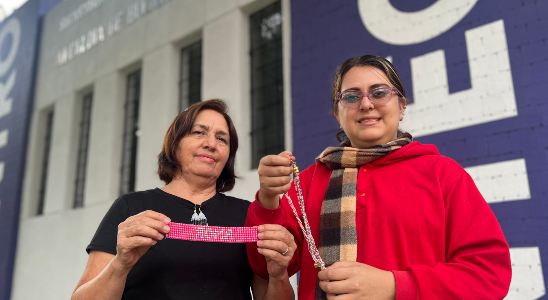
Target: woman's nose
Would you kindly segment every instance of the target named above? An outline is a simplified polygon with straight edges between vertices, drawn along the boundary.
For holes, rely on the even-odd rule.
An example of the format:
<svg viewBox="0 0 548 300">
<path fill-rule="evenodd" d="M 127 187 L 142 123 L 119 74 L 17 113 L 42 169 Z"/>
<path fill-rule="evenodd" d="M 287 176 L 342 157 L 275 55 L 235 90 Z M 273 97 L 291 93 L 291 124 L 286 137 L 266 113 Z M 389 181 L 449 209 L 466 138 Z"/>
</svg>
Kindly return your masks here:
<svg viewBox="0 0 548 300">
<path fill-rule="evenodd" d="M 204 141 L 203 145 L 204 147 L 205 148 L 213 150 L 216 148 L 217 142 L 215 136 L 209 135 L 208 135 Z"/>
<path fill-rule="evenodd" d="M 374 108 L 374 104 L 370 101 L 369 97 L 365 96 L 364 96 L 361 101 L 360 104 L 360 109 L 363 110 L 370 110 Z"/>
</svg>

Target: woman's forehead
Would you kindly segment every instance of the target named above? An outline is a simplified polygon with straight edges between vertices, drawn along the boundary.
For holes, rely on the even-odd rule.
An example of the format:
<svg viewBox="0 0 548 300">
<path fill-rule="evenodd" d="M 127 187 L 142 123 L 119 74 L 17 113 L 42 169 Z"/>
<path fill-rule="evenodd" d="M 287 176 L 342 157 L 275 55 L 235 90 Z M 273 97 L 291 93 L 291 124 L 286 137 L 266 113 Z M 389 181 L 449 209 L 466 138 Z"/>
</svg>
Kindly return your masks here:
<svg viewBox="0 0 548 300">
<path fill-rule="evenodd" d="M 195 118 L 193 126 L 199 126 L 205 129 L 209 130 L 216 129 L 216 130 L 220 129 L 229 132 L 227 122 L 222 114 L 213 110 L 207 109 L 200 112 Z"/>
<path fill-rule="evenodd" d="M 375 67 L 367 66 L 355 66 L 348 71 L 344 76 L 342 82 L 341 89 L 344 90 L 352 88 L 364 88 L 368 89 L 374 85 L 386 85 L 391 86 L 390 82 L 387 77 L 383 71 Z"/>
<path fill-rule="evenodd" d="M 230 136 L 230 129 L 228 128 L 228 124 L 223 115 L 216 111 L 210 109 L 206 109 L 198 113 L 198 114 L 194 120 L 194 124 L 192 124 L 192 128 L 195 129 L 199 128 L 203 130 L 209 131 L 213 131 L 217 133 Z"/>
</svg>

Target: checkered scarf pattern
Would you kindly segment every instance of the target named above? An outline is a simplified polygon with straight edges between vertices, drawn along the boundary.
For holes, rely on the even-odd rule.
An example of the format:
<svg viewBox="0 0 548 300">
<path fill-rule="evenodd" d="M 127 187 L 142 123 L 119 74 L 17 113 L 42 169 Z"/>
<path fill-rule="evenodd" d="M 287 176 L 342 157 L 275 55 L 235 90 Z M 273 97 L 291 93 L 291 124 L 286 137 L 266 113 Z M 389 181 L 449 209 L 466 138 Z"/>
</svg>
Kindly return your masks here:
<svg viewBox="0 0 548 300">
<path fill-rule="evenodd" d="M 356 261 L 357 257 L 356 207 L 357 174 L 360 167 L 394 151 L 412 142 L 412 136 L 408 133 L 399 133 L 397 139 L 384 145 L 379 145 L 366 149 L 352 148 L 349 140 L 344 141 L 339 147 L 329 147 L 317 157 L 316 161 L 324 164 L 333 171 L 322 203 L 320 219 L 319 238 L 318 246 L 321 256 L 327 267 L 338 261 Z M 325 294 L 317 285 L 316 292 L 316 299 L 327 299 Z"/>
</svg>

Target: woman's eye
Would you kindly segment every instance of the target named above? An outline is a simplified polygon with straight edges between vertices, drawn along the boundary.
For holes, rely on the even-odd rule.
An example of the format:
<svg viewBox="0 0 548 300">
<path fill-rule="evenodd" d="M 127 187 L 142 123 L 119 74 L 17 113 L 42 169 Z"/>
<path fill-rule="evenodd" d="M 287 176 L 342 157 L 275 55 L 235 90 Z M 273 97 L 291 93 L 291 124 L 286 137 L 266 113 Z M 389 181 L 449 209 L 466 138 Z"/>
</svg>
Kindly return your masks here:
<svg viewBox="0 0 548 300">
<path fill-rule="evenodd" d="M 347 95 L 343 97 L 343 100 L 347 102 L 352 102 L 350 103 L 356 102 L 360 99 L 359 98 L 357 95 Z"/>
<path fill-rule="evenodd" d="M 193 134 L 197 134 L 202 135 L 205 133 L 202 131 L 194 131 Z"/>
<path fill-rule="evenodd" d="M 370 96 L 376 99 L 380 99 L 386 97 L 388 94 L 388 90 L 383 89 L 379 89 L 371 92 Z"/>
<path fill-rule="evenodd" d="M 221 137 L 219 137 L 218 140 L 221 141 L 221 142 L 226 144 L 227 142 L 225 138 Z"/>
</svg>

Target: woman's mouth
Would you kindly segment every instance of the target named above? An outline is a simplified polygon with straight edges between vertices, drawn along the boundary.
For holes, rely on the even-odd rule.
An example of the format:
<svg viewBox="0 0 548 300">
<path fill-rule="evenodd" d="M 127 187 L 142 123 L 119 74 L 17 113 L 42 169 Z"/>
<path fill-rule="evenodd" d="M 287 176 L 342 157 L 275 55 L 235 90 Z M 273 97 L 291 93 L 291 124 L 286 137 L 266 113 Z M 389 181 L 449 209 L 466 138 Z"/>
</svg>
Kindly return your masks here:
<svg viewBox="0 0 548 300">
<path fill-rule="evenodd" d="M 201 160 L 208 162 L 215 162 L 215 161 L 214 157 L 210 155 L 200 154 L 201 155 L 196 155 L 196 157 L 197 157 Z"/>
<path fill-rule="evenodd" d="M 368 125 L 373 125 L 378 123 L 379 121 L 380 123 L 381 118 L 365 118 L 358 121 L 359 124 Z"/>
</svg>

